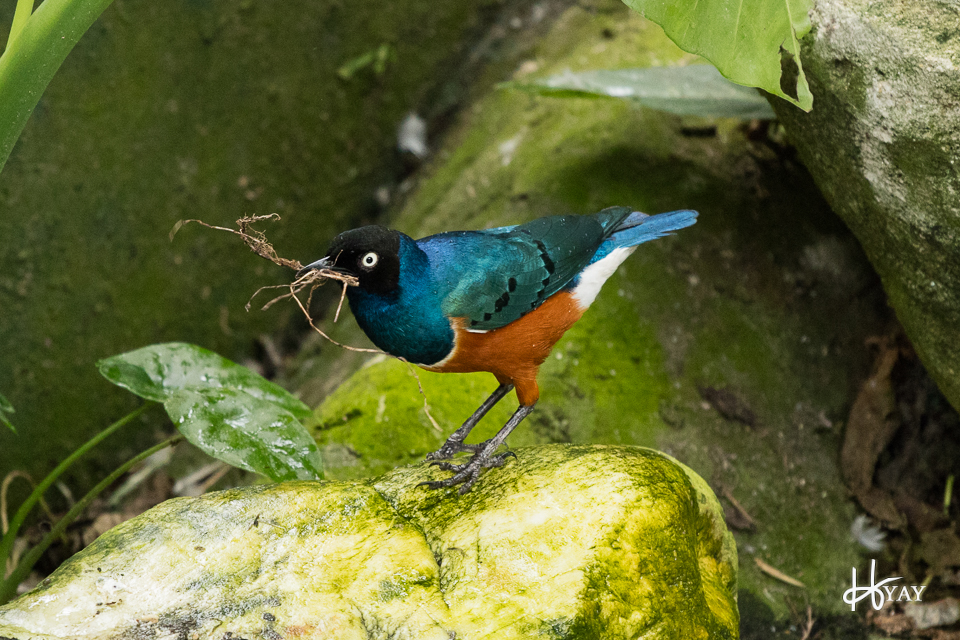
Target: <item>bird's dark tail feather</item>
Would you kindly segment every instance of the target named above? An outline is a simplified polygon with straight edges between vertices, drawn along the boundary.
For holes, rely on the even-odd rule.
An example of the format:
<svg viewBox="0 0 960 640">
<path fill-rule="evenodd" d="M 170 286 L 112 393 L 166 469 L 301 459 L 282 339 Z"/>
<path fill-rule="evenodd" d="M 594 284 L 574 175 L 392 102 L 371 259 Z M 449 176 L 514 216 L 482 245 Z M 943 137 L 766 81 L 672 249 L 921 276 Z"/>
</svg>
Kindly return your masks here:
<svg viewBox="0 0 960 640">
<path fill-rule="evenodd" d="M 613 241 L 619 247 L 635 246 L 644 242 L 669 235 L 674 231 L 691 226 L 696 222 L 698 213 L 692 210 L 678 210 L 651 216 L 638 212 L 634 212 L 619 225 L 608 241 Z"/>
</svg>

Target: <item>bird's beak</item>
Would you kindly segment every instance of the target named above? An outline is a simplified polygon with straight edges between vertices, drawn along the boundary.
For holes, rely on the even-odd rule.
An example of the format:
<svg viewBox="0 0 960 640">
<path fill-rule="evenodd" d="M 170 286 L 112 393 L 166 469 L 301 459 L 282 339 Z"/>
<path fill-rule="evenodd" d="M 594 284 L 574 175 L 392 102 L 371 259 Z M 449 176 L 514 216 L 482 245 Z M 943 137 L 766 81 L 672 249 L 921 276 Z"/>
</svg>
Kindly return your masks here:
<svg viewBox="0 0 960 640">
<path fill-rule="evenodd" d="M 314 270 L 328 269 L 335 270 L 335 260 L 327 256 L 305 266 L 296 274 L 296 279 L 298 279 L 307 273 Z"/>
</svg>

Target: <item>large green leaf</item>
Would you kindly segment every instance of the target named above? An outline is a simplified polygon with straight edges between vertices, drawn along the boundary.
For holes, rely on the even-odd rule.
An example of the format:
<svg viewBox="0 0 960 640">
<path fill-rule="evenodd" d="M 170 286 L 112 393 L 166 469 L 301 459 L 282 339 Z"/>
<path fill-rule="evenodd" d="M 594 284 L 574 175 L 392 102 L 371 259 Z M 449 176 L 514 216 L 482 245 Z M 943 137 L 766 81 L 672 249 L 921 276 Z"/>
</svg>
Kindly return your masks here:
<svg viewBox="0 0 960 640">
<path fill-rule="evenodd" d="M 799 41 L 811 28 L 808 13 L 813 7 L 813 0 L 622 0 L 630 7 L 661 26 L 667 34 L 680 48 L 703 57 L 715 65 L 725 77 L 739 84 L 758 87 L 787 100 L 807 111 L 811 110 L 813 99 L 801 64 Z M 781 56 L 785 72 L 781 86 Z"/>
<path fill-rule="evenodd" d="M 176 391 L 186 388 L 198 389 L 227 387 L 243 391 L 251 396 L 277 404 L 300 420 L 308 419 L 312 414 L 310 408 L 283 388 L 267 380 L 245 367 L 239 365 L 213 352 L 191 344 L 183 343 L 163 343 L 149 346 L 102 360 L 96 363 L 100 373 L 109 380 L 143 398 L 164 403 Z"/>
<path fill-rule="evenodd" d="M 146 347 L 99 361 L 97 365 L 102 376 L 146 399 L 162 402 L 171 418 L 188 440 L 209 454 L 232 465 L 262 474 L 276 481 L 295 479 L 322 479 L 321 462 L 316 445 L 300 421 L 312 414 L 308 407 L 281 387 L 266 380 L 252 371 L 203 348 L 186 343 L 166 343 Z"/>
<path fill-rule="evenodd" d="M 623 99 L 651 108 L 680 115 L 692 115 L 706 117 L 731 117 L 745 119 L 774 119 L 775 115 L 767 100 L 756 90 L 733 83 L 723 77 L 714 66 L 701 64 L 682 67 L 660 67 L 613 70 L 601 70 L 576 73 L 569 72 L 525 83 L 514 82 L 502 85 L 548 95 L 596 96 Z"/>
<path fill-rule="evenodd" d="M 171 393 L 164 405 L 170 417 L 189 441 L 207 453 L 232 465 L 262 474 L 276 481 L 300 479 L 322 480 L 322 464 L 316 444 L 298 420 L 290 413 L 271 401 L 253 397 L 242 391 L 231 388 L 184 388 Z"/>
<path fill-rule="evenodd" d="M 18 4 L 8 43 L 0 59 L 0 170 L 5 163 L 23 128 L 53 76 L 80 38 L 113 0 L 44 0 L 30 16 L 33 0 L 21 0 Z"/>
</svg>

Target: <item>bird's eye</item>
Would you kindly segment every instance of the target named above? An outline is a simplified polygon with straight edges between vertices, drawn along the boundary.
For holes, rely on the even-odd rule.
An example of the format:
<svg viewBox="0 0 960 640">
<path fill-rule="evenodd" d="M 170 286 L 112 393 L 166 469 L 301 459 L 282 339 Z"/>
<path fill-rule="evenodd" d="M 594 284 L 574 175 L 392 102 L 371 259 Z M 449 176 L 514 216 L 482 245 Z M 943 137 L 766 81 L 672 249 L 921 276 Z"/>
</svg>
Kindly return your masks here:
<svg viewBox="0 0 960 640">
<path fill-rule="evenodd" d="M 379 259 L 378 255 L 374 252 L 367 252 L 361 259 L 360 263 L 362 267 L 368 270 L 373 268 L 377 264 Z"/>
</svg>

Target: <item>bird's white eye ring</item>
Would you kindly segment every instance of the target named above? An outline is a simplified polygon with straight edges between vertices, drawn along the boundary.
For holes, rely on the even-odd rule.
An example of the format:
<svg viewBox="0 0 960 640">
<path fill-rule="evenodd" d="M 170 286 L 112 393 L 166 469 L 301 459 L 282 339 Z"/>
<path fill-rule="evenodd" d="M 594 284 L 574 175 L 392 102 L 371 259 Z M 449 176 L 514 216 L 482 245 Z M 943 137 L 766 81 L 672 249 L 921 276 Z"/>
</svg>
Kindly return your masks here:
<svg viewBox="0 0 960 640">
<path fill-rule="evenodd" d="M 376 266 L 379 260 L 377 253 L 373 252 L 367 252 L 361 259 L 361 266 L 367 269 L 371 269 Z"/>
</svg>

